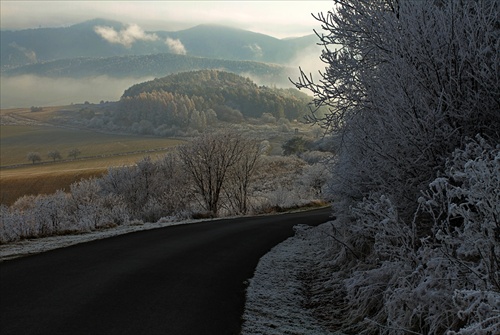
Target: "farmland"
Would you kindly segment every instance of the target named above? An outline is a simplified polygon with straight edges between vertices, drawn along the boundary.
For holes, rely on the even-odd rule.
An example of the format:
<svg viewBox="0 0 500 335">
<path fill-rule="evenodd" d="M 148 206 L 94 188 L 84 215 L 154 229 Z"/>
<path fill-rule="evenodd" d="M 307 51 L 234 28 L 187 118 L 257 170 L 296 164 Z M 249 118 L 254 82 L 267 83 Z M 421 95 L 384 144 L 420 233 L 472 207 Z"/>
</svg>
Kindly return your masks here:
<svg viewBox="0 0 500 335">
<path fill-rule="evenodd" d="M 100 175 L 106 171 L 108 167 L 132 164 L 146 155 L 155 157 L 164 153 L 182 142 L 181 140 L 164 138 L 103 133 L 82 129 L 65 128 L 46 123 L 57 109 L 49 109 L 43 113 L 31 113 L 23 108 L 14 110 L 2 110 L 1 115 L 3 121 L 7 119 L 0 127 L 0 203 L 10 205 L 20 196 L 28 194 L 51 193 L 59 189 L 68 190 L 70 184 L 81 179 Z M 27 160 L 28 152 L 38 152 L 42 160 L 34 164 Z M 48 157 L 49 151 L 58 151 L 62 158 L 54 160 Z M 68 157 L 69 151 L 76 148 L 81 152 L 75 159 Z M 27 117 L 36 116 L 36 119 Z"/>
</svg>

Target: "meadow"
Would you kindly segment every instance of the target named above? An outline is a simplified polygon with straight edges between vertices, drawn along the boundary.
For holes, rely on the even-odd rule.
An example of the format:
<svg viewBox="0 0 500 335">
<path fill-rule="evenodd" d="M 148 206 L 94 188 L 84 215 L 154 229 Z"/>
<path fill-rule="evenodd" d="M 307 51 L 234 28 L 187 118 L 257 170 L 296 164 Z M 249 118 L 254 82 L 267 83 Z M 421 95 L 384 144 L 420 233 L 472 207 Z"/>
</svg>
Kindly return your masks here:
<svg viewBox="0 0 500 335">
<path fill-rule="evenodd" d="M 52 193 L 60 189 L 68 191 L 71 184 L 81 179 L 101 175 L 106 172 L 109 167 L 133 164 L 145 156 L 155 157 L 163 154 L 184 141 L 176 139 L 102 133 L 89 130 L 59 127 L 45 123 L 44 117 L 49 117 L 54 112 L 49 110 L 47 114 L 37 113 L 26 114 L 28 110 L 3 110 L 1 116 L 10 116 L 10 121 L 0 125 L 0 204 L 10 205 L 20 196 Z M 27 159 L 28 152 L 37 152 L 43 160 L 34 164 Z M 48 157 L 48 152 L 55 150 L 60 153 L 62 159 L 54 161 Z M 68 157 L 69 151 L 76 148 L 82 153 L 75 159 Z M 38 117 L 36 119 L 27 120 L 26 115 Z"/>
</svg>

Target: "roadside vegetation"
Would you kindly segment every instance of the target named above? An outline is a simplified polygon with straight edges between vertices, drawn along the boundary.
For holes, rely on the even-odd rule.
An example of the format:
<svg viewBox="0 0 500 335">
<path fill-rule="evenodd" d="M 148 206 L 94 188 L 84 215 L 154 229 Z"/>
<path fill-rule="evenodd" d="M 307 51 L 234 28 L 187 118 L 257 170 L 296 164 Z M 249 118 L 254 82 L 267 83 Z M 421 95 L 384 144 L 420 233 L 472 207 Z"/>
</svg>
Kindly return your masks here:
<svg viewBox="0 0 500 335">
<path fill-rule="evenodd" d="M 316 83 L 304 72 L 295 85 L 313 91 L 316 106 L 328 106 L 330 113 L 316 118 L 340 144 L 332 169 L 330 187 L 336 220 L 316 230 L 313 245 L 323 244 L 304 274 L 305 295 L 311 311 L 330 331 L 351 334 L 497 334 L 500 330 L 500 86 L 499 78 L 500 51 L 499 1 L 374 1 L 338 0 L 334 10 L 316 16 L 324 30 L 317 35 L 324 48 L 321 58 L 329 66 Z"/>
<path fill-rule="evenodd" d="M 331 158 L 327 152 L 310 153 L 311 164 L 295 155 L 285 157 L 267 155 L 268 143 L 233 131 L 222 131 L 213 133 L 206 133 L 190 141 L 167 154 L 154 159 L 147 156 L 130 166 L 110 167 L 105 174 L 72 183 L 66 193 L 61 190 L 45 195 L 27 195 L 18 199 L 10 206 L 1 205 L 0 242 L 5 243 L 21 239 L 90 231 L 123 225 L 164 220 L 178 220 L 188 218 L 202 218 L 246 214 L 267 213 L 306 205 L 319 206 L 325 205 L 324 195 L 328 173 L 323 162 Z"/>
</svg>

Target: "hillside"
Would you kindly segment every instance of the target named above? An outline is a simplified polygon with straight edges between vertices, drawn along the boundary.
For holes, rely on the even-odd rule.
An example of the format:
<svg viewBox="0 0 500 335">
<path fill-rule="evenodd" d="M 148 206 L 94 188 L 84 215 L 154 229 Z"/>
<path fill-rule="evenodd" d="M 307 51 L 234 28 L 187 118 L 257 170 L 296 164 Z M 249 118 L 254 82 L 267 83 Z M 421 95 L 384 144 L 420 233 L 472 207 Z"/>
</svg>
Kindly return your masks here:
<svg viewBox="0 0 500 335">
<path fill-rule="evenodd" d="M 309 112 L 309 103 L 311 98 L 295 89 L 282 89 L 259 86 L 249 79 L 232 73 L 215 70 L 202 70 L 175 74 L 134 85 L 126 90 L 118 103 L 112 105 L 112 110 L 102 111 L 99 106 L 88 106 L 89 111 L 80 114 L 89 116 L 84 121 L 87 126 L 122 131 L 165 136 L 178 135 L 185 132 L 201 131 L 210 126 L 215 126 L 220 122 L 238 123 L 252 119 L 262 123 L 275 123 L 279 120 L 290 120 L 299 119 Z"/>
<path fill-rule="evenodd" d="M 3 74 L 10 76 L 26 75 L 30 74 L 45 77 L 58 77 L 81 78 L 105 75 L 118 78 L 131 77 L 160 77 L 175 73 L 194 70 L 213 69 L 219 69 L 239 74 L 250 75 L 259 79 L 259 81 L 268 85 L 289 85 L 288 76 L 297 70 L 283 66 L 252 61 L 240 61 L 198 57 L 168 53 L 150 55 L 134 55 L 99 58 L 82 57 L 35 63 L 7 70 Z"/>
<path fill-rule="evenodd" d="M 140 27 L 126 25 L 120 22 L 100 19 L 95 19 L 71 26 L 60 28 L 50 28 L 28 29 L 16 31 L 0 31 L 1 51 L 1 69 L 5 70 L 29 64 L 72 58 L 87 57 L 105 57 L 167 53 L 187 54 L 193 56 L 234 60 L 247 60 L 285 64 L 296 58 L 299 52 L 305 48 L 315 44 L 315 37 L 311 35 L 307 37 L 287 39 L 277 39 L 273 37 L 244 30 L 215 25 L 201 25 L 189 29 L 173 32 L 164 31 L 144 32 Z M 133 39 L 112 40 L 105 32 L 112 32 L 119 36 L 124 37 L 130 33 L 130 29 L 134 29 Z"/>
</svg>

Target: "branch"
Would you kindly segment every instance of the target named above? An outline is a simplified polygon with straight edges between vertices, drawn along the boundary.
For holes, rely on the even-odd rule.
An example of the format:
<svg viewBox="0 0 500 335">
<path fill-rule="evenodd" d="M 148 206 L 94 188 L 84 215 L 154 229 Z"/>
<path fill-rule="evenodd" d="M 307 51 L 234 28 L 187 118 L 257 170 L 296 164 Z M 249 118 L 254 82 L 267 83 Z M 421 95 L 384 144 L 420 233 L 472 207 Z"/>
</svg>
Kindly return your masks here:
<svg viewBox="0 0 500 335">
<path fill-rule="evenodd" d="M 324 234 L 332 238 L 336 241 L 341 244 L 356 257 L 356 259 L 360 260 L 360 257 L 353 251 L 351 247 L 350 247 L 344 242 L 338 239 L 333 235 L 326 232 L 321 232 Z M 335 226 L 334 228 L 333 223 L 331 223 L 333 232 L 334 231 L 336 231 Z"/>
</svg>

